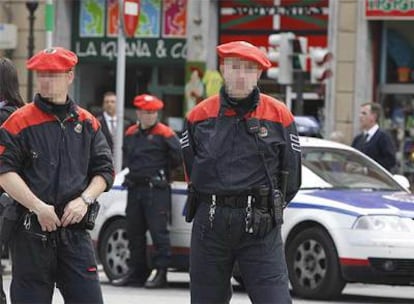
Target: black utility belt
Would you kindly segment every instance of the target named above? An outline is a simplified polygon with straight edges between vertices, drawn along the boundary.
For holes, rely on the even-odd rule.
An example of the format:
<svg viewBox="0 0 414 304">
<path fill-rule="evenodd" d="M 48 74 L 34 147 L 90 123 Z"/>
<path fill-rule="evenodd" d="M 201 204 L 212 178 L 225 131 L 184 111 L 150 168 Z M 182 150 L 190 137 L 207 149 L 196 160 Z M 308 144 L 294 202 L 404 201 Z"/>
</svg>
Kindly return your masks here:
<svg viewBox="0 0 414 304">
<path fill-rule="evenodd" d="M 208 204 L 212 204 L 214 200 L 217 206 L 221 206 L 233 208 L 246 208 L 248 204 L 248 200 L 249 196 L 251 197 L 253 206 L 259 204 L 263 203 L 267 205 L 268 200 L 267 196 L 249 195 L 215 195 L 211 194 L 197 193 L 197 197 L 200 201 Z"/>
<path fill-rule="evenodd" d="M 126 178 L 123 184 L 124 187 L 131 188 L 147 187 L 150 188 L 154 187 L 156 188 L 165 189 L 169 187 L 169 182 L 165 179 L 161 179 L 158 177 L 149 177 L 147 178 L 138 178 L 132 179 Z"/>
<path fill-rule="evenodd" d="M 146 178 L 148 179 L 136 180 L 131 182 L 131 186 L 134 187 L 149 187 L 151 185 L 150 178 Z"/>
</svg>

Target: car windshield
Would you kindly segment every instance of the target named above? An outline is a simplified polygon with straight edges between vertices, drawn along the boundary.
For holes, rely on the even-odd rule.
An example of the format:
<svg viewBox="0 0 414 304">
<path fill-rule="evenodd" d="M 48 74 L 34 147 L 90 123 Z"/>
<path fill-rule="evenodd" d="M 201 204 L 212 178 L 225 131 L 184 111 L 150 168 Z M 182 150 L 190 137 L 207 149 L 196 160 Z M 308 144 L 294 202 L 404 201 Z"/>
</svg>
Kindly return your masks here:
<svg viewBox="0 0 414 304">
<path fill-rule="evenodd" d="M 304 166 L 302 176 L 302 189 L 315 189 L 328 188 L 351 189 L 362 189 L 392 191 L 403 191 L 404 189 L 378 165 L 373 161 L 353 151 L 329 148 L 306 147 L 302 147 L 302 161 Z"/>
</svg>

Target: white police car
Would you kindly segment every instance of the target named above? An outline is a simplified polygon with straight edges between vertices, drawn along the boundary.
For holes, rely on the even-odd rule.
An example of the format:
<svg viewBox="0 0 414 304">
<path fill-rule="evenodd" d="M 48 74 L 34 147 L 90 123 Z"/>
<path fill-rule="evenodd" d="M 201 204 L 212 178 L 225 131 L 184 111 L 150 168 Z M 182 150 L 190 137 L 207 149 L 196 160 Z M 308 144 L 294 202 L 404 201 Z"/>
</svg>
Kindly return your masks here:
<svg viewBox="0 0 414 304">
<path fill-rule="evenodd" d="M 347 282 L 359 282 L 403 285 L 414 284 L 414 197 L 407 189 L 407 180 L 399 176 L 392 176 L 375 162 L 349 146 L 320 139 L 303 137 L 301 141 L 303 161 L 302 188 L 285 210 L 285 223 L 282 230 L 291 285 L 294 293 L 298 296 L 309 298 L 332 298 L 339 295 Z M 118 278 L 126 274 L 129 255 L 127 247 L 124 212 L 126 204 L 126 190 L 120 186 L 125 172 L 118 174 L 113 190 L 100 196 L 101 210 L 91 237 L 97 242 L 98 254 L 109 280 Z M 173 256 L 172 268 L 188 271 L 188 261 L 191 225 L 185 222 L 183 213 L 186 197 L 186 185 L 182 182 L 174 182 L 173 186 L 172 213 L 170 230 Z"/>
</svg>

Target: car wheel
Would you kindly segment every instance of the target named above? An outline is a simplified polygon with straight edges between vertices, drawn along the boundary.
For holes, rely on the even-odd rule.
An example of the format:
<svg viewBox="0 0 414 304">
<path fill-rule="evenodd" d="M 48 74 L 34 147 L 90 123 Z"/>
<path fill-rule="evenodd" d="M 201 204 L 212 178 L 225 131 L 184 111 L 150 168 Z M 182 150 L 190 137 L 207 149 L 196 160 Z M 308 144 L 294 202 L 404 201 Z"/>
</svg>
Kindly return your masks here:
<svg viewBox="0 0 414 304">
<path fill-rule="evenodd" d="M 130 254 L 128 247 L 128 241 L 126 233 L 126 219 L 117 219 L 107 226 L 102 235 L 99 245 L 99 254 L 104 271 L 110 281 L 122 278 L 128 274 L 128 262 Z"/>
<path fill-rule="evenodd" d="M 289 241 L 286 247 L 286 258 L 289 272 L 289 276 L 293 291 L 297 295 L 301 297 L 315 299 L 328 299 L 333 298 L 339 295 L 346 284 L 341 275 L 336 249 L 334 244 L 327 232 L 322 229 L 317 227 L 313 227 L 299 232 L 293 239 Z"/>
</svg>

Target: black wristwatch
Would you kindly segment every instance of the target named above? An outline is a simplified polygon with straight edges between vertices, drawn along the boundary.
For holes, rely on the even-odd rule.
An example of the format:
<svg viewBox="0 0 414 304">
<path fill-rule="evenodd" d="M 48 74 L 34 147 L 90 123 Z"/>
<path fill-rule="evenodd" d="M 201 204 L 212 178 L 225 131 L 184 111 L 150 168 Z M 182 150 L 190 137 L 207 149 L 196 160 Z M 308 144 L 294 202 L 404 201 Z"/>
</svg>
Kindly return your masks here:
<svg viewBox="0 0 414 304">
<path fill-rule="evenodd" d="M 96 199 L 92 197 L 84 195 L 85 194 L 81 194 L 81 197 L 83 201 L 84 201 L 86 205 L 90 206 L 91 205 L 95 202 Z"/>
</svg>

